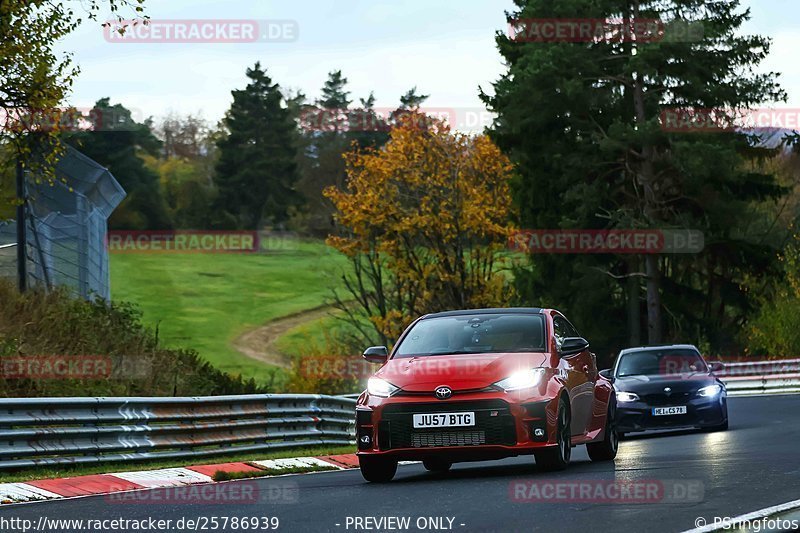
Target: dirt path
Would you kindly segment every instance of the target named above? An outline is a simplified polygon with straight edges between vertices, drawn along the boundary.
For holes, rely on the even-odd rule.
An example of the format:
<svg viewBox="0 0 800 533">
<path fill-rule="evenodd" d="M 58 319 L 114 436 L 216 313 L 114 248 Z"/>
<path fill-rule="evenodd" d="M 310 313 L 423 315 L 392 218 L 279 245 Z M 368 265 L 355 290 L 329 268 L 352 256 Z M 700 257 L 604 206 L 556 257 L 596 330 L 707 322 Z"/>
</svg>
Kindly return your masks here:
<svg viewBox="0 0 800 533">
<path fill-rule="evenodd" d="M 307 322 L 313 321 L 324 317 L 330 314 L 334 307 L 326 305 L 297 313 L 269 322 L 259 327 L 244 333 L 233 341 L 233 347 L 241 353 L 253 359 L 269 364 L 287 368 L 291 367 L 291 360 L 276 349 L 275 342 L 279 337 L 295 327 Z"/>
</svg>

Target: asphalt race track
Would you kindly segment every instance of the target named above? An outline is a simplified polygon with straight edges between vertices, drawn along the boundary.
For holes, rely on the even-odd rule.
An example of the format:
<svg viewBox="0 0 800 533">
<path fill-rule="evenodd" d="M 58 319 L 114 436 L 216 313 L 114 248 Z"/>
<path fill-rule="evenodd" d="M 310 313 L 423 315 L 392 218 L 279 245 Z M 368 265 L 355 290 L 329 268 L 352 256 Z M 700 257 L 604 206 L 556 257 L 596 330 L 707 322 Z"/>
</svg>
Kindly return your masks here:
<svg viewBox="0 0 800 533">
<path fill-rule="evenodd" d="M 421 530 L 490 531 L 681 531 L 694 528 L 699 517 L 712 524 L 714 517 L 731 517 L 800 498 L 800 395 L 729 399 L 730 431 L 718 433 L 684 432 L 630 437 L 623 441 L 615 464 L 590 463 L 583 446 L 574 450 L 570 469 L 554 474 L 538 473 L 531 457 L 520 457 L 498 462 L 457 464 L 448 475 L 432 475 L 419 464 L 400 466 L 394 483 L 379 485 L 365 483 L 357 470 L 231 482 L 255 485 L 265 497 L 261 504 L 226 503 L 203 505 L 110 502 L 103 496 L 0 507 L 0 518 L 26 518 L 35 521 L 42 515 L 52 518 L 112 519 L 117 518 L 195 519 L 199 517 L 279 517 L 279 531 L 417 531 Z M 618 481 L 643 481 L 692 487 L 693 494 L 671 494 L 681 502 L 643 501 L 638 503 L 565 501 L 514 501 L 513 482 L 579 482 L 599 486 L 612 479 Z M 410 517 L 409 528 L 400 530 L 397 523 L 360 521 L 356 527 L 356 518 Z M 230 527 L 216 531 L 243 531 Z M 425 519 L 443 518 L 442 524 Z"/>
</svg>

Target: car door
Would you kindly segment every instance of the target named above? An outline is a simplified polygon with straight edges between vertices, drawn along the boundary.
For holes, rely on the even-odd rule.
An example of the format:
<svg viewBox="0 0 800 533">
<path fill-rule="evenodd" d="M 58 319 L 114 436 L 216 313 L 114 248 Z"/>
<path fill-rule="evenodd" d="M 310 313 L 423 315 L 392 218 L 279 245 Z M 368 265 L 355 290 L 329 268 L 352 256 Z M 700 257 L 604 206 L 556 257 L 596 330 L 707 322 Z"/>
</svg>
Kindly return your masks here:
<svg viewBox="0 0 800 533">
<path fill-rule="evenodd" d="M 573 435 L 583 435 L 587 430 L 592 411 L 594 396 L 594 389 L 597 373 L 596 364 L 593 356 L 588 349 L 577 354 L 565 356 L 561 356 L 559 367 L 567 371 L 567 384 L 571 405 L 571 430 Z M 564 317 L 558 315 L 553 316 L 554 333 L 557 347 L 560 348 L 564 338 L 580 336 L 577 331 Z"/>
</svg>

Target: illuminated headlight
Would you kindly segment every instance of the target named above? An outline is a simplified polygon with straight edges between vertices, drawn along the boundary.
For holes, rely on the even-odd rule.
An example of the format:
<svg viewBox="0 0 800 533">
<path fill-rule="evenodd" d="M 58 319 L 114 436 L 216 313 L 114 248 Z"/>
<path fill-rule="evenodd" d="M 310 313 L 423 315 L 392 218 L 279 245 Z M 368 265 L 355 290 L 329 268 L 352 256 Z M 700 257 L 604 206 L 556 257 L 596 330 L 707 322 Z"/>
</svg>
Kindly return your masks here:
<svg viewBox="0 0 800 533">
<path fill-rule="evenodd" d="M 368 381 L 367 391 L 371 395 L 379 397 L 389 397 L 400 389 L 387 381 L 376 377 L 371 377 Z"/>
<path fill-rule="evenodd" d="M 708 386 L 702 388 L 697 391 L 698 396 L 704 397 L 713 398 L 719 395 L 723 390 L 721 386 L 717 384 Z"/>
<path fill-rule="evenodd" d="M 617 401 L 619 402 L 626 403 L 630 402 L 639 401 L 640 399 L 638 395 L 634 393 L 626 392 L 620 392 L 622 391 L 616 393 Z"/>
<path fill-rule="evenodd" d="M 540 382 L 545 370 L 541 368 L 534 368 L 536 369 L 531 369 L 519 371 L 504 379 L 495 383 L 494 385 L 506 391 L 520 390 L 537 386 Z"/>
</svg>

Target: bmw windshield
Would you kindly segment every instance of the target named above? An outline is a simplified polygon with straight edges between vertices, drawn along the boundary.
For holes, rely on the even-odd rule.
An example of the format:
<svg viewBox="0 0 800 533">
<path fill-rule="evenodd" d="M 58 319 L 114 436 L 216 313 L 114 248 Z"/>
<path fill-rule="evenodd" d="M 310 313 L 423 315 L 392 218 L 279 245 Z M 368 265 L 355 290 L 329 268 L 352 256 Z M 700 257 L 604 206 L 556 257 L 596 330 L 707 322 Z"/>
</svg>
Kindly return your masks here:
<svg viewBox="0 0 800 533">
<path fill-rule="evenodd" d="M 416 357 L 444 355 L 483 353 L 538 352 L 545 351 L 544 340 L 544 323 L 541 315 L 525 314 L 474 314 L 423 319 L 416 323 L 403 339 L 396 350 L 395 357 Z"/>
<path fill-rule="evenodd" d="M 666 350 L 648 350 L 629 352 L 622 355 L 617 366 L 616 377 L 622 377 L 638 375 L 655 376 L 660 376 L 682 374 L 693 374 L 707 371 L 707 366 L 699 353 L 688 349 L 670 349 Z"/>
</svg>

